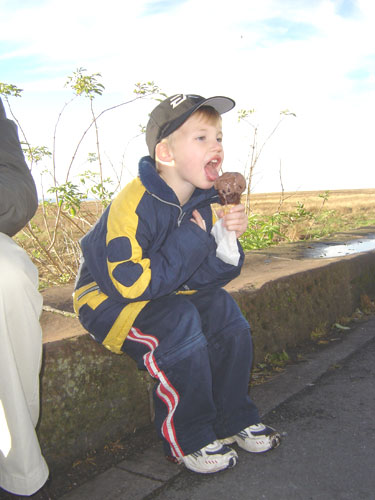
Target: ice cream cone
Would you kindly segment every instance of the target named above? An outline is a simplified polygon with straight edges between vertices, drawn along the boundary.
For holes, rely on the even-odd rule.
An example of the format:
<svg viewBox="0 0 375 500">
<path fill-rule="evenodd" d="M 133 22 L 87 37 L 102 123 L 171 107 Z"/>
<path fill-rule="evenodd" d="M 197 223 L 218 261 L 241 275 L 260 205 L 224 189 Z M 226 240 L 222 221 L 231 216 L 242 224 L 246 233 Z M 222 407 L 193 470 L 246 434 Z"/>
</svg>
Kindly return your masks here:
<svg viewBox="0 0 375 500">
<path fill-rule="evenodd" d="M 224 214 L 224 215 L 228 214 L 230 212 L 231 208 L 235 206 L 235 204 L 227 204 L 222 206 Z"/>
</svg>

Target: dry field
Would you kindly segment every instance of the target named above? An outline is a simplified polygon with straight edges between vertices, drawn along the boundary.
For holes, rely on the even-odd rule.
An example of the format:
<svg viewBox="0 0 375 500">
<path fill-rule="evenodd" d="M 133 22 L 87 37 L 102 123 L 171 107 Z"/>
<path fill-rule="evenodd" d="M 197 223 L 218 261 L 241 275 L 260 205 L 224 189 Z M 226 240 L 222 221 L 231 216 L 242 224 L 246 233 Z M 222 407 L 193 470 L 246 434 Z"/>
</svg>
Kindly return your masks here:
<svg viewBox="0 0 375 500">
<path fill-rule="evenodd" d="M 303 203 L 306 210 L 317 211 L 322 207 L 323 198 L 318 195 L 324 195 L 325 191 L 300 191 L 296 192 L 275 193 L 257 194 L 252 194 L 250 202 L 251 213 L 270 215 L 280 210 L 288 212 L 294 210 L 298 203 Z M 328 191 L 328 198 L 324 205 L 324 209 L 335 210 L 338 214 L 375 213 L 375 189 L 358 189 L 356 190 L 336 190 Z"/>
</svg>

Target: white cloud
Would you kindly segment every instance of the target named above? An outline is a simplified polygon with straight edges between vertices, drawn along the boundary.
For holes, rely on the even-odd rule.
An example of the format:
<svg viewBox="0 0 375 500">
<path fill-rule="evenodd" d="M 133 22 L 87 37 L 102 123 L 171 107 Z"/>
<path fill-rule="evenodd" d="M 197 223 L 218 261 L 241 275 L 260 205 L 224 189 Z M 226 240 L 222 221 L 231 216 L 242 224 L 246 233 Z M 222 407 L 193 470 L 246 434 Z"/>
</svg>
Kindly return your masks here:
<svg viewBox="0 0 375 500">
<path fill-rule="evenodd" d="M 375 5 L 371 0 L 343 1 L 249 0 L 232 0 L 230 4 L 211 0 L 128 2 L 117 0 L 99 1 L 47 0 L 38 4 L 28 2 L 6 3 L 0 21 L 0 66 L 8 70 L 9 80 L 25 89 L 25 97 L 17 103 L 17 110 L 23 113 L 29 126 L 39 116 L 38 127 L 45 133 L 68 97 L 68 91 L 63 88 L 67 75 L 80 66 L 102 74 L 106 90 L 104 97 L 94 102 L 98 109 L 117 103 L 130 96 L 135 82 L 153 80 L 167 93 L 192 92 L 208 96 L 222 94 L 233 97 L 240 108 L 256 108 L 260 132 L 266 134 L 277 121 L 279 111 L 286 108 L 297 113 L 297 118 L 285 122 L 266 147 L 260 163 L 258 191 L 277 190 L 279 186 L 278 171 L 281 159 L 286 189 L 328 187 L 372 187 L 375 183 L 374 155 L 370 138 L 371 105 L 374 101 L 374 65 L 375 43 L 373 32 Z M 123 143 L 136 132 L 138 123 L 145 123 L 152 104 L 126 106 L 101 122 L 103 136 L 108 136 L 108 151 Z M 240 164 L 247 150 L 247 143 L 236 123 L 236 113 L 224 120 L 228 170 Z M 140 152 L 140 141 L 136 141 L 129 152 L 129 161 L 133 163 Z M 355 179 L 352 173 L 353 162 L 357 165 Z"/>
</svg>

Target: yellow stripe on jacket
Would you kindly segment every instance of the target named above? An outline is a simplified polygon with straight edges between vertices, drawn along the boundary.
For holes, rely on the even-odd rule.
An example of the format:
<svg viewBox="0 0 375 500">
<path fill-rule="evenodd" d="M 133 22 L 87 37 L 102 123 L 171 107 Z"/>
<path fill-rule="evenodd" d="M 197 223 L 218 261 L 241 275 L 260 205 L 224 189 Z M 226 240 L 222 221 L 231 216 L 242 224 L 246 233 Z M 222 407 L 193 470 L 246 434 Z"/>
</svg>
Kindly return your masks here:
<svg viewBox="0 0 375 500">
<path fill-rule="evenodd" d="M 121 348 L 134 322 L 140 311 L 144 308 L 148 301 L 140 301 L 136 302 L 130 303 L 124 307 L 108 332 L 102 343 L 106 348 L 115 353 L 122 354 Z M 81 307 L 86 305 L 94 311 L 107 300 L 109 300 L 107 295 L 101 292 L 99 288 L 95 282 L 92 282 L 76 290 L 73 295 L 73 303 L 75 312 L 78 316 Z"/>
<path fill-rule="evenodd" d="M 138 177 L 124 188 L 112 204 L 110 210 L 107 223 L 107 246 L 111 241 L 122 237 L 129 240 L 131 247 L 131 255 L 126 259 L 113 262 L 107 261 L 108 272 L 115 287 L 124 298 L 135 299 L 141 295 L 149 285 L 151 278 L 150 260 L 143 257 L 143 251 L 136 239 L 136 235 L 138 224 L 138 217 L 136 210 L 142 197 L 145 192 L 145 188 L 141 183 Z M 136 263 L 142 266 L 143 271 L 136 282 L 127 287 L 115 278 L 114 272 L 119 265 L 129 261 Z"/>
</svg>

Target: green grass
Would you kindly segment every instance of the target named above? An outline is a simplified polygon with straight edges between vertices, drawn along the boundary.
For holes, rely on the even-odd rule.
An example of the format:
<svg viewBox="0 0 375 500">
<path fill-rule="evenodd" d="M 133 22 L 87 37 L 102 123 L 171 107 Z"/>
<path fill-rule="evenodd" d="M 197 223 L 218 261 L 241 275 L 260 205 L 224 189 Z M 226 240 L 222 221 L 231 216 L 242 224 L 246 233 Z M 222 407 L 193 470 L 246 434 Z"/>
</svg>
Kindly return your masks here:
<svg viewBox="0 0 375 500">
<path fill-rule="evenodd" d="M 261 249 L 284 243 L 306 240 L 315 240 L 330 236 L 338 232 L 354 230 L 360 227 L 375 225 L 375 213 L 368 213 L 342 214 L 333 209 L 319 210 L 315 212 L 314 211 L 305 209 L 304 205 L 299 203 L 294 210 L 289 212 L 281 211 L 271 215 L 265 215 L 251 214 L 249 217 L 249 225 L 247 230 L 240 239 L 242 245 L 245 251 L 256 249 Z"/>
</svg>

